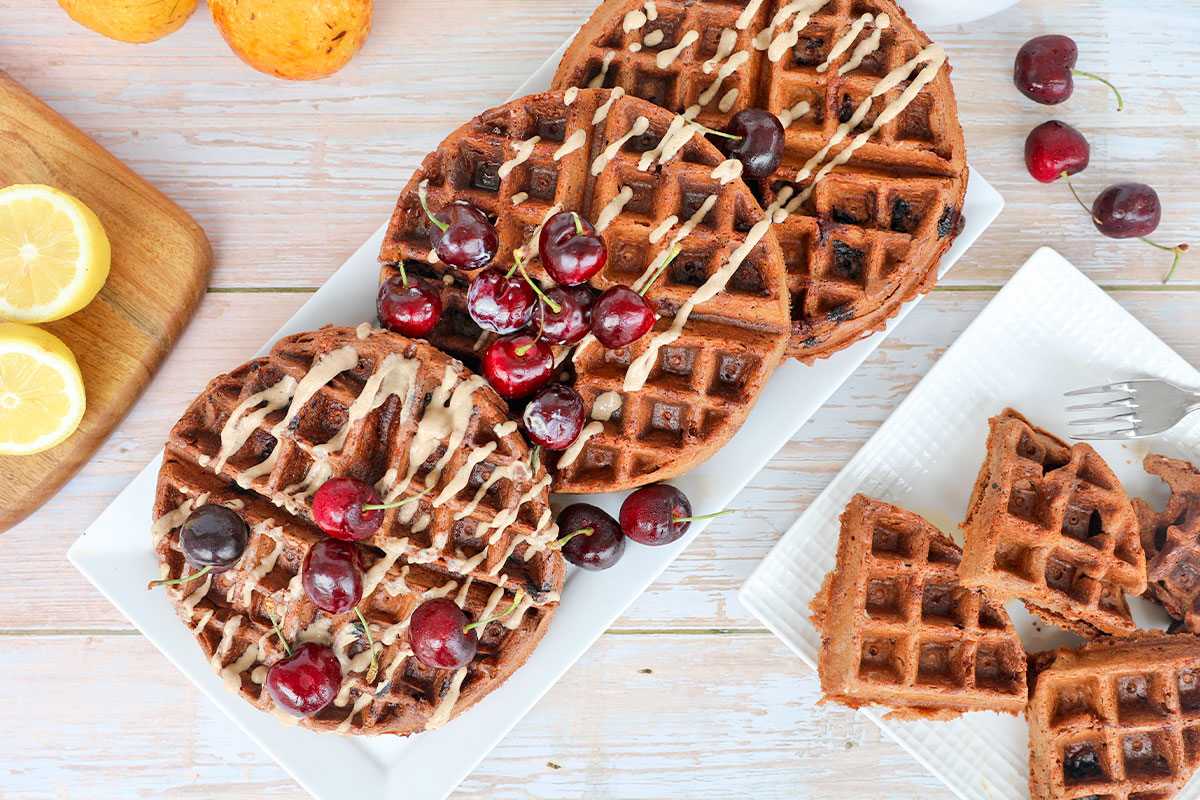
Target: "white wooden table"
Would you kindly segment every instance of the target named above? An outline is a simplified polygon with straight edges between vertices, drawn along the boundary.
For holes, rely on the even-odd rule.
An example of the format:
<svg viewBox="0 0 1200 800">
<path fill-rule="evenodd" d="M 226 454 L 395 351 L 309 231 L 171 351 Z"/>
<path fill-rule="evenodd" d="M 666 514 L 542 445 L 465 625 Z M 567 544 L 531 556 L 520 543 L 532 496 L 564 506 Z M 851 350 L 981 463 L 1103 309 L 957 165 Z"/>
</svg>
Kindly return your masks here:
<svg viewBox="0 0 1200 800">
<path fill-rule="evenodd" d="M 0 0 L 0 65 L 192 213 L 209 233 L 217 258 L 211 290 L 182 341 L 135 409 L 93 459 L 45 508 L 0 539 L 0 798 L 304 797 L 302 790 L 208 702 L 66 562 L 65 549 L 160 446 L 172 422 L 209 378 L 245 360 L 386 217 L 409 173 L 444 134 L 479 111 L 500 102 L 591 12 L 592 0 L 377 0 L 375 29 L 364 50 L 346 70 L 322 83 L 289 84 L 252 72 L 229 52 L 202 8 L 179 33 L 141 48 L 113 42 L 76 26 L 52 1 Z M 694 798 L 699 797 L 950 798 L 949 792 L 869 722 L 844 709 L 816 707 L 817 678 L 737 604 L 735 591 L 768 549 L 1036 247 L 1052 243 L 1193 364 L 1200 361 L 1200 251 L 1163 287 L 1168 254 L 1100 237 L 1062 186 L 1041 187 L 1025 175 L 1021 153 L 1025 133 L 1041 120 L 1059 116 L 1090 135 L 1094 158 L 1077 185 L 1088 196 L 1121 179 L 1150 182 L 1161 194 L 1166 214 L 1157 239 L 1200 242 L 1200 75 L 1200 6 L 1193 0 L 1027 0 L 1007 13 L 968 27 L 934 33 L 949 51 L 972 164 L 1004 193 L 1008 208 L 983 239 L 734 503 L 743 512 L 716 522 L 482 763 L 455 796 L 495 798 Z M 1118 114 L 1106 89 L 1087 84 L 1065 105 L 1051 110 L 1024 100 L 1011 85 L 1012 58 L 1023 40 L 1044 32 L 1067 32 L 1080 42 L 1082 68 L 1106 74 L 1125 89 L 1127 111 Z"/>
</svg>

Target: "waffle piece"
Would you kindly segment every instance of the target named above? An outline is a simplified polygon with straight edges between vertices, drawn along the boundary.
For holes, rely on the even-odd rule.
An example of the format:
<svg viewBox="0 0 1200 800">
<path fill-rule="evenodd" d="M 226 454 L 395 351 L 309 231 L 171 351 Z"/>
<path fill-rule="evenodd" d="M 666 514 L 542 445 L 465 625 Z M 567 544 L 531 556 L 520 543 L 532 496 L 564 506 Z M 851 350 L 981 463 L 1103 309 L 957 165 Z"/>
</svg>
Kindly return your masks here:
<svg viewBox="0 0 1200 800">
<path fill-rule="evenodd" d="M 1142 499 L 1134 497 L 1133 504 L 1139 520 L 1142 545 L 1147 557 L 1148 588 L 1146 596 L 1160 603 L 1188 631 L 1200 634 L 1200 471 L 1189 462 L 1150 453 L 1144 460 L 1144 467 L 1148 473 L 1161 477 L 1171 489 L 1171 496 L 1163 512 L 1156 511 Z"/>
<path fill-rule="evenodd" d="M 792 322 L 790 355 L 808 363 L 830 355 L 878 329 L 908 301 L 936 283 L 938 263 L 960 229 L 967 178 L 964 141 L 944 54 L 889 0 L 605 0 L 568 47 L 552 86 L 614 86 L 719 130 L 744 108 L 763 108 L 777 115 L 785 125 L 786 149 L 780 170 L 756 187 L 765 205 L 781 206 L 791 213 L 776 228 L 787 266 Z"/>
<path fill-rule="evenodd" d="M 268 355 L 212 380 L 172 430 L 158 481 L 153 539 L 164 578 L 192 573 L 179 551 L 178 528 L 195 507 L 213 502 L 235 509 L 252 529 L 247 550 L 232 570 L 166 589 L 179 616 L 188 624 L 228 688 L 288 723 L 297 720 L 276 707 L 263 688 L 267 668 L 284 655 L 267 614 L 271 604 L 289 642 L 319 641 L 333 647 L 346 675 L 336 702 L 298 724 L 320 731 L 362 734 L 407 734 L 443 724 L 498 686 L 525 661 L 547 628 L 564 578 L 561 555 L 545 546 L 557 536 L 548 505 L 549 478 L 543 467 L 531 471 L 529 449 L 500 399 L 481 379 L 429 345 L 365 326 L 299 334 L 280 340 Z M 298 575 L 310 545 L 326 536 L 312 521 L 310 498 L 325 479 L 347 475 L 375 484 L 389 500 L 426 495 L 386 513 L 381 530 L 361 543 L 367 568 L 361 609 L 379 646 L 380 676 L 367 683 L 370 650 L 356 614 L 330 615 L 317 609 L 304 594 Z M 453 596 L 474 620 L 510 606 L 519 590 L 525 598 L 511 615 L 482 629 L 476 660 L 459 671 L 430 670 L 413 657 L 406 633 L 410 613 L 426 598 Z"/>
<path fill-rule="evenodd" d="M 988 590 L 997 599 L 1021 598 L 1032 612 L 1055 625 L 1091 638 L 1101 633 L 1127 634 L 1136 630 L 1124 593 L 1138 594 L 1146 589 L 1146 563 L 1132 506 L 1119 480 L 1095 450 L 1084 442 L 1071 446 L 1038 427 L 1010 408 L 1001 414 L 991 419 L 987 455 L 975 485 L 963 529 L 966 543 L 961 571 L 963 584 Z"/>
<path fill-rule="evenodd" d="M 781 250 L 755 198 L 708 141 L 650 103 L 603 89 L 531 95 L 486 112 L 449 136 L 412 177 L 400 197 L 380 251 L 384 279 L 403 261 L 409 273 L 430 276 L 440 283 L 446 312 L 428 340 L 461 358 L 479 357 L 487 340 L 466 312 L 466 293 L 472 276 L 437 262 L 428 243 L 429 222 L 419 202 L 423 190 L 433 210 L 458 199 L 474 204 L 495 219 L 501 245 L 493 266 L 506 270 L 513 263 L 513 249 L 525 247 L 534 255 L 529 272 L 538 280 L 546 278 L 535 253 L 540 224 L 559 210 L 574 210 L 595 223 L 608 247 L 608 264 L 590 283 L 599 291 L 615 284 L 641 285 L 678 243 L 682 251 L 647 293 L 660 317 L 653 330 L 629 348 L 608 351 L 588 336 L 576 349 L 569 370 L 593 417 L 576 446 L 553 458 L 556 491 L 578 493 L 618 491 L 677 475 L 709 457 L 739 428 L 781 356 L 788 338 L 787 296 Z"/>
<path fill-rule="evenodd" d="M 1024 651 L 1005 609 L 981 592 L 960 585 L 956 569 L 962 555 L 956 544 L 917 514 L 859 493 L 844 510 L 836 564 L 813 603 L 813 623 L 822 636 L 818 669 L 825 698 L 854 708 L 874 704 L 892 706 L 900 717 L 951 717 L 970 710 L 992 710 L 1018 714 L 1026 702 L 1026 664 Z"/>
<path fill-rule="evenodd" d="M 1073 650 L 1066 647 L 1034 658 L 1042 668 L 1032 679 L 1033 686 L 1027 711 L 1030 741 L 1030 800 L 1073 800 L 1096 797 L 1106 800 L 1167 800 L 1179 792 L 1200 763 L 1200 638 L 1188 634 L 1168 635 L 1157 633 L 1139 633 L 1127 639 L 1102 638 Z"/>
</svg>

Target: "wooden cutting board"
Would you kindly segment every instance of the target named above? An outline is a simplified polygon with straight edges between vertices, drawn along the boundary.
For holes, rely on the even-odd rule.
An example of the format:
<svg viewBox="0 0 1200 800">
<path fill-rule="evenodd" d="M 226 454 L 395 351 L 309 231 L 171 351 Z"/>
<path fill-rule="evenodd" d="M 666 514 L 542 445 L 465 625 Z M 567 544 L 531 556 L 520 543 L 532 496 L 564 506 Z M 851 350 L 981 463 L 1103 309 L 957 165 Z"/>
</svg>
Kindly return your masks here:
<svg viewBox="0 0 1200 800">
<path fill-rule="evenodd" d="M 46 183 L 82 199 L 101 219 L 112 246 L 111 276 L 90 305 L 68 318 L 41 326 L 60 337 L 74 352 L 83 374 L 88 407 L 78 430 L 63 443 L 43 453 L 27 456 L 0 456 L 0 532 L 8 529 L 46 502 L 98 448 L 130 409 L 186 326 L 206 288 L 213 255 L 205 234 L 190 216 L 97 144 L 0 70 L 0 188 L 14 183 Z"/>
</svg>

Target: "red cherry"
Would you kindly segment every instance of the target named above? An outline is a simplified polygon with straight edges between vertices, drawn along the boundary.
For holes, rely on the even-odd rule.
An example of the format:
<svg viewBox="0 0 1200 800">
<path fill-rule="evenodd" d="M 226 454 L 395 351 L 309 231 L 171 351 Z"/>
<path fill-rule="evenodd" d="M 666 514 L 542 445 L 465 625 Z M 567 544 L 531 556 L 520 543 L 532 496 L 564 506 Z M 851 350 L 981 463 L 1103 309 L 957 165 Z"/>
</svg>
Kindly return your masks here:
<svg viewBox="0 0 1200 800">
<path fill-rule="evenodd" d="M 361 553 L 357 544 L 332 538 L 320 540 L 312 545 L 304 560 L 302 570 L 302 586 L 307 597 L 320 609 L 331 614 L 342 614 L 357 606 L 362 598 L 364 569 Z"/>
<path fill-rule="evenodd" d="M 1074 175 L 1088 166 L 1090 155 L 1089 143 L 1078 130 L 1060 121 L 1053 120 L 1044 123 L 1033 129 L 1027 137 L 1025 148 L 1026 167 L 1033 178 L 1044 183 L 1053 182 L 1064 174 Z"/>
<path fill-rule="evenodd" d="M 498 394 L 507 399 L 516 399 L 528 396 L 549 382 L 553 374 L 554 361 L 553 352 L 548 344 L 528 333 L 519 333 L 498 339 L 489 345 L 482 360 L 483 373 Z"/>
<path fill-rule="evenodd" d="M 387 329 L 410 337 L 419 338 L 427 336 L 441 319 L 443 305 L 439 292 L 429 283 L 417 277 L 407 277 L 402 266 L 400 275 L 391 275 L 380 284 L 377 299 L 377 314 L 381 324 Z"/>
<path fill-rule="evenodd" d="M 667 484 L 653 484 L 637 490 L 628 496 L 623 503 L 619 514 L 621 527 L 626 536 L 641 544 L 656 546 L 668 544 L 678 540 L 688 530 L 692 516 L 690 502 L 680 490 Z"/>
<path fill-rule="evenodd" d="M 411 614 L 409 626 L 409 635 L 413 653 L 420 662 L 431 668 L 449 670 L 458 669 L 470 663 L 477 653 L 478 638 L 474 629 L 467 629 L 469 622 L 465 614 L 454 601 L 447 598 L 435 598 L 424 602 Z"/>
<path fill-rule="evenodd" d="M 575 212 L 563 211 L 553 216 L 543 225 L 539 239 L 539 251 L 543 267 L 551 278 L 558 283 L 569 286 L 582 284 L 601 271 L 607 260 L 607 248 L 604 242 L 597 234 L 593 225 Z"/>
<path fill-rule="evenodd" d="M 332 702 L 340 690 L 343 677 L 341 665 L 335 653 L 327 646 L 310 642 L 298 646 L 291 655 L 271 665 L 266 678 L 266 687 L 270 695 L 278 706 L 297 717 L 307 717 L 315 714 Z"/>
<path fill-rule="evenodd" d="M 578 438 L 585 421 L 586 411 L 583 399 L 576 390 L 563 384 L 551 384 L 541 389 L 526 406 L 523 415 L 523 421 L 528 439 L 549 450 L 557 451 L 566 449 Z"/>
<path fill-rule="evenodd" d="M 514 333 L 527 325 L 538 302 L 538 298 L 533 288 L 521 275 L 506 275 L 497 269 L 488 269 L 481 273 L 472 281 L 468 294 L 468 310 L 473 320 L 483 329 L 503 334 Z"/>
<path fill-rule="evenodd" d="M 592 310 L 592 332 L 600 343 L 608 349 L 617 349 L 632 344 L 652 329 L 655 322 L 655 311 L 646 299 L 626 286 L 612 286 L 600 295 Z"/>
<path fill-rule="evenodd" d="M 598 507 L 584 503 L 577 503 L 566 507 L 558 515 L 556 523 L 563 538 L 558 541 L 563 556 L 571 563 L 584 569 L 595 571 L 611 568 L 621 557 L 625 548 L 625 537 L 615 519 Z"/>
<path fill-rule="evenodd" d="M 383 523 L 384 511 L 379 509 L 363 511 L 363 505 L 380 505 L 383 501 L 379 492 L 371 485 L 351 477 L 329 479 L 319 487 L 312 500 L 312 514 L 314 522 L 327 534 L 341 540 L 354 541 L 365 539 L 379 530 Z"/>
<path fill-rule="evenodd" d="M 1106 188 L 1095 200 L 1092 207 L 1093 222 L 1102 234 L 1111 238 L 1131 238 L 1148 236 L 1156 230 L 1160 222 L 1162 210 L 1158 195 L 1152 187 L 1139 183 L 1121 183 Z"/>
<path fill-rule="evenodd" d="M 441 262 L 461 270 L 474 270 L 484 267 L 494 259 L 499 246 L 499 238 L 496 229 L 480 209 L 461 201 L 451 203 L 441 208 L 436 214 L 430 212 L 426 199 L 422 193 L 421 203 L 431 221 L 429 232 L 430 243 Z"/>
<path fill-rule="evenodd" d="M 556 285 L 545 292 L 547 298 L 558 305 L 559 311 L 554 311 L 545 301 L 539 301 L 534 314 L 534 318 L 545 340 L 558 345 L 572 345 L 577 343 L 591 330 L 592 310 L 595 299 L 590 289 L 585 286 L 565 287 Z"/>
<path fill-rule="evenodd" d="M 716 144 L 728 157 L 738 159 L 743 165 L 742 177 L 754 179 L 766 179 L 778 170 L 784 153 L 785 139 L 784 127 L 776 115 L 763 109 L 747 108 L 732 116 L 726 130 L 727 136 L 721 137 Z"/>
<path fill-rule="evenodd" d="M 1014 62 L 1014 83 L 1025 96 L 1041 104 L 1052 105 L 1061 103 L 1070 97 L 1073 91 L 1073 75 L 1080 75 L 1100 81 L 1112 89 L 1118 100 L 1118 111 L 1124 107 L 1119 91 L 1110 82 L 1094 74 L 1075 69 L 1078 56 L 1077 44 L 1070 38 L 1063 35 L 1043 35 L 1027 41 L 1019 50 Z"/>
</svg>

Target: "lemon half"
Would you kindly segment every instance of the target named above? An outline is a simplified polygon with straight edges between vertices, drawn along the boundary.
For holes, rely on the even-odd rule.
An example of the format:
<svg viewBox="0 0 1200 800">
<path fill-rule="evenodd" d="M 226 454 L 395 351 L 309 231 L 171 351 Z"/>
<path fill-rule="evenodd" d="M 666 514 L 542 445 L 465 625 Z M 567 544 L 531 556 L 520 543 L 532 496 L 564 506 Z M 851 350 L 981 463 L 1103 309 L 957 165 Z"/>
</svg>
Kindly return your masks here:
<svg viewBox="0 0 1200 800">
<path fill-rule="evenodd" d="M 41 185 L 14 185 L 0 190 L 0 317 L 19 322 L 45 322 L 60 319 L 81 309 L 93 299 L 108 277 L 111 258 L 110 244 L 99 218 L 77 198 L 52 187 Z"/>
<path fill-rule="evenodd" d="M 32 326 L 15 323 L 0 323 L 0 455 L 26 455 L 46 450 L 64 441 L 78 428 L 85 409 L 85 393 L 81 374 L 75 358 L 67 346 L 54 335 Z"/>
</svg>

